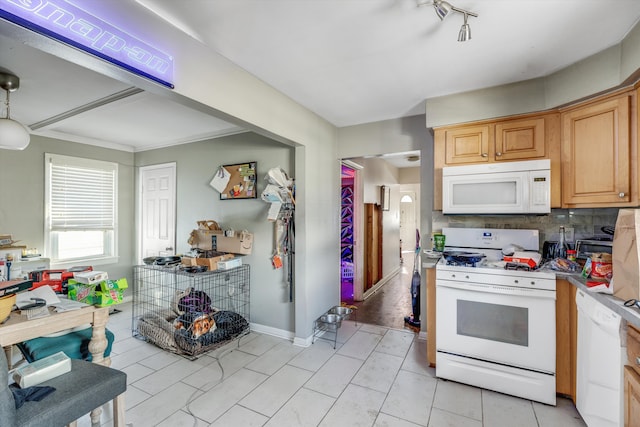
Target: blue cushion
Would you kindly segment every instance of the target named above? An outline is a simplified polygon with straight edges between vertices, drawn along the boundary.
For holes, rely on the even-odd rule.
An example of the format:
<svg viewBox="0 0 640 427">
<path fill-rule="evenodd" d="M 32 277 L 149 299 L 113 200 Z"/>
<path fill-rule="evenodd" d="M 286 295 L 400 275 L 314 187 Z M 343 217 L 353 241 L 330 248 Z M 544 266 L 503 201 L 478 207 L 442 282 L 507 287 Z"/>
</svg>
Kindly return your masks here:
<svg viewBox="0 0 640 427">
<path fill-rule="evenodd" d="M 53 337 L 41 337 L 26 341 L 17 345 L 26 360 L 30 363 L 61 351 L 63 351 L 69 358 L 74 359 L 92 361 L 92 356 L 88 348 L 92 335 L 92 326 L 85 329 L 71 332 L 64 335 Z M 106 328 L 107 347 L 104 352 L 104 357 L 109 357 L 114 339 L 114 334 Z"/>
</svg>

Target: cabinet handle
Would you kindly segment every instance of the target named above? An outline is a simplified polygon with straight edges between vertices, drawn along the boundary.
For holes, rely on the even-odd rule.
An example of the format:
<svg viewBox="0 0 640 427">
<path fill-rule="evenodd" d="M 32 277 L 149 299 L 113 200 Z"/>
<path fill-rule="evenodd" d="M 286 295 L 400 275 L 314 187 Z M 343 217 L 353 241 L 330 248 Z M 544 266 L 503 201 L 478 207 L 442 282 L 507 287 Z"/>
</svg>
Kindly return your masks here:
<svg viewBox="0 0 640 427">
<path fill-rule="evenodd" d="M 488 154 L 486 153 L 482 153 L 481 156 L 486 158 L 487 156 L 488 158 Z"/>
<path fill-rule="evenodd" d="M 623 198 L 625 197 L 625 193 L 624 192 L 620 192 L 619 194 L 619 198 Z"/>
<path fill-rule="evenodd" d="M 498 156 L 502 156 L 502 153 L 501 152 L 497 152 L 496 155 L 496 156 L 500 157 Z"/>
<path fill-rule="evenodd" d="M 636 357 L 636 365 L 640 365 L 640 357 Z"/>
</svg>

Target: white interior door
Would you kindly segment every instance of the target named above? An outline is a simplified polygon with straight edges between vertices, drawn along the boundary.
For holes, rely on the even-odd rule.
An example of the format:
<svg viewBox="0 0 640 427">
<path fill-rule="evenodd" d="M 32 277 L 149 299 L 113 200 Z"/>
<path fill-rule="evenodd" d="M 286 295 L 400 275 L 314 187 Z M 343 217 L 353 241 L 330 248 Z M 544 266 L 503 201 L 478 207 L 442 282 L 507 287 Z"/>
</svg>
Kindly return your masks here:
<svg viewBox="0 0 640 427">
<path fill-rule="evenodd" d="M 141 246 L 140 253 L 142 258 L 153 256 L 169 256 L 175 254 L 175 246 L 176 178 L 176 163 L 171 163 L 144 167 L 140 168 L 141 199 L 141 221 L 140 225 L 141 233 Z"/>
</svg>

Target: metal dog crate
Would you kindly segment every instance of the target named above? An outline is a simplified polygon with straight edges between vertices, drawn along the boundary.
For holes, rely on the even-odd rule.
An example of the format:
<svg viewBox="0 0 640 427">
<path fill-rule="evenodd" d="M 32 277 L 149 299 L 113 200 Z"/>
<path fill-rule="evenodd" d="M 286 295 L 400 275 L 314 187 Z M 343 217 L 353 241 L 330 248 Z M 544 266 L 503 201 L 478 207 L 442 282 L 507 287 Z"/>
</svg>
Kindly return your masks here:
<svg viewBox="0 0 640 427">
<path fill-rule="evenodd" d="M 234 269 L 191 273 L 182 270 L 180 266 L 134 265 L 134 283 L 132 319 L 133 336 L 149 341 L 166 350 L 179 354 L 194 356 L 217 348 L 249 332 L 250 312 L 250 265 L 243 265 Z M 207 303 L 217 315 L 224 315 L 223 321 L 216 321 L 216 336 L 203 341 L 202 337 L 195 339 L 178 333 L 173 322 L 179 317 L 184 306 L 180 304 L 181 298 L 188 294 L 190 290 L 201 291 L 208 296 Z"/>
</svg>

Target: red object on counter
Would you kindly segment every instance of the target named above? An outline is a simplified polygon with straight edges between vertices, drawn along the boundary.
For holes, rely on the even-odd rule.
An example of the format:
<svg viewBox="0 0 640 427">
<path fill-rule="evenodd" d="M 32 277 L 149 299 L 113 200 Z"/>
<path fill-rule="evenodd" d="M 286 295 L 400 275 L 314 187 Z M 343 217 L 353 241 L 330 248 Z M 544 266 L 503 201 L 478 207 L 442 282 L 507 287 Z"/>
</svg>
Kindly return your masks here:
<svg viewBox="0 0 640 427">
<path fill-rule="evenodd" d="M 57 293 L 63 293 L 66 289 L 66 285 L 68 280 L 73 278 L 75 272 L 88 271 L 93 271 L 91 266 L 82 267 L 73 267 L 68 270 L 63 269 L 53 270 L 36 270 L 29 273 L 29 279 L 33 281 L 33 286 L 29 289 L 32 290 L 42 286 L 48 285 Z"/>
</svg>

